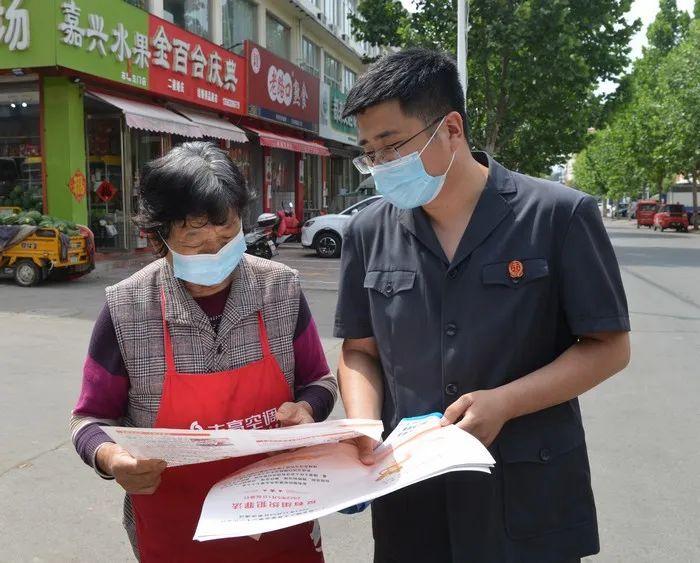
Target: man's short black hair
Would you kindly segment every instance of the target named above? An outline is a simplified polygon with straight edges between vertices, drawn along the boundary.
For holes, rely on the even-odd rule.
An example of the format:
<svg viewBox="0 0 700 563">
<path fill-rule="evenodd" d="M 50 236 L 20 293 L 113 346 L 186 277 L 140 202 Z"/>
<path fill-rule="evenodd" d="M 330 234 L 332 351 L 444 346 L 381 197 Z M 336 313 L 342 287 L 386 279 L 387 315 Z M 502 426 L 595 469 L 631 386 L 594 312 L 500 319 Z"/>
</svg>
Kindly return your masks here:
<svg viewBox="0 0 700 563">
<path fill-rule="evenodd" d="M 386 55 L 371 65 L 351 89 L 344 107 L 343 117 L 355 115 L 374 105 L 394 99 L 399 101 L 402 111 L 407 115 L 421 118 L 425 124 L 456 110 L 462 117 L 466 135 L 467 123 L 464 93 L 460 82 L 458 69 L 454 60 L 446 54 L 422 48 L 411 48 L 402 51 Z"/>
<path fill-rule="evenodd" d="M 168 238 L 172 224 L 184 223 L 188 217 L 204 218 L 206 223 L 221 225 L 226 224 L 231 209 L 241 216 L 250 199 L 250 195 L 244 177 L 226 152 L 210 142 L 197 141 L 184 143 L 172 149 L 165 155 L 146 164 L 143 169 L 141 177 L 139 209 L 134 221 L 139 228 L 151 238 L 161 256 L 168 253 L 161 240 Z"/>
</svg>

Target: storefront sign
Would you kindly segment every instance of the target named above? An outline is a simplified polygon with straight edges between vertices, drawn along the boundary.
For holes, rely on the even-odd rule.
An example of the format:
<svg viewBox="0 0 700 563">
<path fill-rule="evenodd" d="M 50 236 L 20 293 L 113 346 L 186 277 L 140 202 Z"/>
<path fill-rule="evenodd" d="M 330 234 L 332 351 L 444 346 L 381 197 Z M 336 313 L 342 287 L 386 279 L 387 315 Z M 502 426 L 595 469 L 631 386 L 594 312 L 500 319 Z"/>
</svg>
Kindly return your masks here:
<svg viewBox="0 0 700 563">
<path fill-rule="evenodd" d="M 248 80 L 248 113 L 261 118 L 314 132 L 318 132 L 319 112 L 319 79 L 290 62 L 251 42 L 246 41 L 246 52 L 249 63 Z"/>
<path fill-rule="evenodd" d="M 247 110 L 245 99 L 245 59 L 183 30 L 172 24 L 151 16 L 149 34 L 151 38 L 151 46 L 150 89 L 182 100 L 232 113 L 245 114 Z"/>
<path fill-rule="evenodd" d="M 122 1 L 88 0 L 0 0 L 0 69 L 36 66 L 60 66 L 168 97 L 229 113 L 246 114 L 245 59 L 195 35 Z M 5 57 L 1 50 L 7 50 L 10 56 Z"/>
<path fill-rule="evenodd" d="M 46 10 L 46 3 L 39 0 L 0 0 L 0 68 L 5 69 L 55 65 L 55 56 L 54 47 L 51 40 L 46 37 L 46 30 L 53 25 L 54 18 L 51 10 Z"/>
<path fill-rule="evenodd" d="M 357 138 L 356 121 L 354 117 L 343 118 L 342 115 L 347 95 L 341 92 L 337 87 L 322 83 L 320 93 L 321 100 L 320 107 L 320 113 L 319 136 L 348 144 L 357 145 Z"/>
</svg>

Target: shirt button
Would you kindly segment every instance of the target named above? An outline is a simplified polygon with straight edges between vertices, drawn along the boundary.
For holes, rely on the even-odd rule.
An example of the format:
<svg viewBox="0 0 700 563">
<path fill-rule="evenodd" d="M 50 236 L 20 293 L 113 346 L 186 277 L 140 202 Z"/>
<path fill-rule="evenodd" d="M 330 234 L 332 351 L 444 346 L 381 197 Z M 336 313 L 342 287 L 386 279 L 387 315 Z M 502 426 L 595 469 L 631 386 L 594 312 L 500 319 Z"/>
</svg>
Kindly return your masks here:
<svg viewBox="0 0 700 563">
<path fill-rule="evenodd" d="M 385 286 L 385 292 L 390 295 L 391 294 L 393 293 L 393 286 L 391 282 L 388 282 Z"/>
<path fill-rule="evenodd" d="M 453 269 L 448 272 L 448 276 L 450 279 L 454 279 L 457 277 L 458 273 L 457 269 Z"/>
<path fill-rule="evenodd" d="M 221 345 L 220 344 L 217 348 L 217 354 L 219 354 L 219 355 L 223 353 L 223 346 Z"/>
<path fill-rule="evenodd" d="M 457 334 L 458 330 L 456 324 L 452 323 L 450 323 L 446 325 L 445 330 L 446 335 L 450 337 L 454 337 Z"/>
<path fill-rule="evenodd" d="M 459 389 L 457 384 L 455 383 L 448 383 L 445 388 L 445 393 L 449 396 L 454 396 L 458 394 Z"/>
<path fill-rule="evenodd" d="M 539 454 L 540 459 L 544 462 L 548 462 L 551 458 L 551 452 L 549 448 L 541 448 Z"/>
</svg>

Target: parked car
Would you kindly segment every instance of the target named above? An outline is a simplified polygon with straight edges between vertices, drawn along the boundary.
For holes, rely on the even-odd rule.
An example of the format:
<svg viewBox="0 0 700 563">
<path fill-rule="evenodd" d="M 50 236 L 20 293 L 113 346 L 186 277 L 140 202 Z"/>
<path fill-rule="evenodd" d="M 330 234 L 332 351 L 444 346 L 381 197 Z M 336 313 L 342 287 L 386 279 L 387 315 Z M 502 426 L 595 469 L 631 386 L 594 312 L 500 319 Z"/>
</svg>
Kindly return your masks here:
<svg viewBox="0 0 700 563">
<path fill-rule="evenodd" d="M 373 196 L 351 206 L 338 214 L 331 214 L 318 216 L 307 221 L 302 228 L 302 246 L 314 249 L 320 258 L 336 258 L 340 256 L 342 244 L 343 234 L 349 221 L 355 215 L 370 205 L 382 199 L 382 196 Z"/>
<path fill-rule="evenodd" d="M 679 232 L 687 232 L 688 230 L 689 224 L 687 215 L 682 205 L 678 204 L 670 204 L 666 205 L 663 205 L 654 216 L 653 225 L 654 230 L 661 230 L 662 232 L 666 229 L 672 228 Z"/>
<path fill-rule="evenodd" d="M 622 203 L 617 205 L 613 208 L 613 217 L 616 218 L 626 218 L 628 215 L 628 205 L 626 204 Z"/>
<path fill-rule="evenodd" d="M 658 211 L 659 207 L 658 201 L 654 200 L 641 200 L 637 202 L 636 211 L 637 228 L 644 226 L 651 228 L 654 224 L 654 217 Z"/>
</svg>

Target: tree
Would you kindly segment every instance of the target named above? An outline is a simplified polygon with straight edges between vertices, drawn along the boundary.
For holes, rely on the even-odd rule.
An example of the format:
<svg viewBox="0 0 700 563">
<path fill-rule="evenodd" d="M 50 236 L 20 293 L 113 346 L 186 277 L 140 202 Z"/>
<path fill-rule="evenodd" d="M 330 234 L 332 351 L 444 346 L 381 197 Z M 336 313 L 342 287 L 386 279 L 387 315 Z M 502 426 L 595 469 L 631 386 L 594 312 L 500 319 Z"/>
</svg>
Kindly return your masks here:
<svg viewBox="0 0 700 563">
<path fill-rule="evenodd" d="M 640 23 L 628 24 L 623 17 L 630 7 L 632 0 L 589 0 L 585 2 L 571 2 L 567 0 L 471 0 L 468 71 L 470 76 L 467 108 L 471 143 L 483 148 L 512 168 L 533 174 L 545 173 L 552 164 L 561 162 L 584 145 L 587 130 L 600 114 L 600 99 L 594 93 L 600 80 L 613 79 L 623 71 L 628 63 L 629 41 Z M 362 0 L 358 6 L 358 15 L 353 21 L 353 32 L 358 38 L 377 45 L 424 46 L 456 53 L 456 10 L 452 0 L 418 0 L 416 13 L 410 14 L 401 8 L 396 0 Z"/>
<path fill-rule="evenodd" d="M 696 19 L 692 23 L 685 39 L 669 55 L 660 71 L 660 109 L 664 116 L 664 142 L 661 147 L 666 154 L 674 171 L 684 175 L 692 180 L 693 192 L 693 222 L 696 230 L 699 226 L 698 211 L 698 179 L 700 175 L 700 80 L 700 19 Z"/>
<path fill-rule="evenodd" d="M 667 54 L 676 46 L 687 31 L 690 23 L 690 17 L 687 12 L 678 9 L 676 0 L 660 0 L 657 16 L 647 30 L 647 38 L 652 49 L 657 49 L 663 54 Z"/>
</svg>

